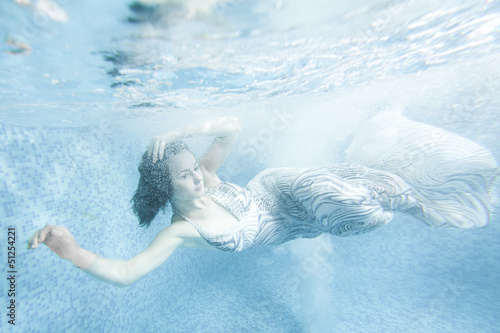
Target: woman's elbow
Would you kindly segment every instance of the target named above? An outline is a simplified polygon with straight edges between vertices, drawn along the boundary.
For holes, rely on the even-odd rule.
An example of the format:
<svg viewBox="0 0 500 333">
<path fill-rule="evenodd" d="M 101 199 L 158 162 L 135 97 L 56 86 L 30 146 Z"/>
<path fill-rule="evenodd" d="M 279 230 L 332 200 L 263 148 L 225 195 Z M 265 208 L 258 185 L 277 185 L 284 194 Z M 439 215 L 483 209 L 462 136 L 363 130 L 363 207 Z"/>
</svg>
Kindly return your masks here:
<svg viewBox="0 0 500 333">
<path fill-rule="evenodd" d="M 126 277 L 123 275 L 122 275 L 118 277 L 116 276 L 112 279 L 108 279 L 103 281 L 106 282 L 111 285 L 115 287 L 122 288 L 128 287 L 134 283 L 136 281 Z"/>
<path fill-rule="evenodd" d="M 120 288 L 123 288 L 128 287 L 132 284 L 127 283 L 123 283 L 119 282 L 121 283 L 113 283 L 113 286 Z"/>
<path fill-rule="evenodd" d="M 122 288 L 128 287 L 135 283 L 137 279 L 135 279 L 124 277 L 125 278 L 121 278 L 121 279 L 114 282 L 113 285 L 117 287 Z"/>
<path fill-rule="evenodd" d="M 116 281 L 115 286 L 122 288 L 131 286 L 133 284 L 148 272 L 149 270 L 144 271 L 142 268 L 140 271 L 135 260 L 130 260 L 125 262 L 125 264 L 119 273 L 115 281 Z"/>
</svg>

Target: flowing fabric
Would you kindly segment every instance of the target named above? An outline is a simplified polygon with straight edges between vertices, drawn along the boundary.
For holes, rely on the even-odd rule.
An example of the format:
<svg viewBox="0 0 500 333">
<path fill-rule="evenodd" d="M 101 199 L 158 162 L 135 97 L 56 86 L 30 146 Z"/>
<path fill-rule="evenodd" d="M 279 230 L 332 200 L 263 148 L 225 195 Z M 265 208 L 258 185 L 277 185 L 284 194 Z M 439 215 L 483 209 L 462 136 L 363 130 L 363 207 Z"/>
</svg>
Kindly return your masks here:
<svg viewBox="0 0 500 333">
<path fill-rule="evenodd" d="M 409 120 L 398 114 L 382 114 L 368 122 L 352 142 L 346 156 L 347 163 L 309 168 L 283 168 L 267 169 L 260 173 L 244 188 L 234 184 L 224 182 L 206 191 L 207 195 L 237 217 L 239 221 L 235 226 L 225 229 L 210 228 L 185 217 L 200 233 L 208 243 L 219 249 L 233 252 L 255 247 L 280 244 L 298 238 L 311 238 L 326 233 L 344 237 L 371 231 L 387 223 L 392 219 L 394 211 L 400 211 L 414 216 L 435 227 L 447 227 L 466 228 L 482 227 L 488 224 L 493 202 L 492 188 L 494 179 L 498 176 L 498 167 L 492 155 L 483 147 L 457 135 L 435 127 Z"/>
<path fill-rule="evenodd" d="M 438 227 L 451 227 L 466 228 L 483 227 L 489 223 L 491 210 L 495 203 L 493 191 L 494 182 L 498 177 L 498 166 L 492 154 L 485 148 L 480 145 L 448 131 L 408 119 L 397 113 L 383 113 L 373 119 L 361 129 L 350 145 L 346 158 L 347 162 L 393 173 L 404 179 L 413 190 L 413 195 L 422 209 L 419 213 L 427 224 Z"/>
</svg>

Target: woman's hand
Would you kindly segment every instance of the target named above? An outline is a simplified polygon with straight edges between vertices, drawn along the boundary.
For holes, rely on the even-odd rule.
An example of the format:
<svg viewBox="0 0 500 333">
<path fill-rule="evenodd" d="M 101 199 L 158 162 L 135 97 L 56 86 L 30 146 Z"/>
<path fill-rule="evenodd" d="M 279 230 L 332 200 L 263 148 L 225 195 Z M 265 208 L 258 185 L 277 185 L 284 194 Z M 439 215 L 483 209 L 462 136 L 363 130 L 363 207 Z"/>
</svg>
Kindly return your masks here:
<svg viewBox="0 0 500 333">
<path fill-rule="evenodd" d="M 38 247 L 39 243 L 44 243 L 55 253 L 60 257 L 72 261 L 77 267 L 86 268 L 97 259 L 98 255 L 80 247 L 77 243 L 74 237 L 67 228 L 53 225 L 47 225 L 42 229 L 37 231 L 30 239 L 28 245 L 28 249 L 34 249 Z"/>
<path fill-rule="evenodd" d="M 239 119 L 234 117 L 222 117 L 220 118 L 212 119 L 182 127 L 163 135 L 155 136 L 150 143 L 148 150 L 148 156 L 153 159 L 153 163 L 163 158 L 165 147 L 170 143 L 178 139 L 187 138 L 199 135 L 206 136 L 214 136 L 216 145 L 221 143 L 225 146 L 223 150 L 227 150 L 227 154 L 221 155 L 222 160 L 214 164 L 218 167 L 223 161 L 233 146 L 239 133 L 241 128 L 241 124 Z"/>
<path fill-rule="evenodd" d="M 156 161 L 161 160 L 163 157 L 164 152 L 166 145 L 176 140 L 178 137 L 177 135 L 171 132 L 172 133 L 167 133 L 162 135 L 156 136 L 152 139 L 148 149 L 148 156 L 153 159 L 153 163 L 156 163 Z"/>
<path fill-rule="evenodd" d="M 70 259 L 74 257 L 78 254 L 80 247 L 77 243 L 74 237 L 67 228 L 58 226 L 51 225 L 47 225 L 42 229 L 37 231 L 31 238 L 28 244 L 28 249 L 34 249 L 38 247 L 40 243 L 44 243 L 54 252 L 63 259 Z"/>
</svg>

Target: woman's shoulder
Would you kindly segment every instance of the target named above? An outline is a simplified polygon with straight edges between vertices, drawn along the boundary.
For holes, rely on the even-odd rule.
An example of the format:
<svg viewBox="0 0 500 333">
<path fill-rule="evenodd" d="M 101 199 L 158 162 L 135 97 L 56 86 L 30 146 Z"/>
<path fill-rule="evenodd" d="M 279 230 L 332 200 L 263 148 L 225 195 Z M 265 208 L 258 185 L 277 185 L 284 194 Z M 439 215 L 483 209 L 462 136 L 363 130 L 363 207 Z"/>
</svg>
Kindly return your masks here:
<svg viewBox="0 0 500 333">
<path fill-rule="evenodd" d="M 173 233 L 175 236 L 183 239 L 183 247 L 188 248 L 201 248 L 212 249 L 212 245 L 211 247 L 202 236 L 198 230 L 190 223 L 177 213 L 174 213 L 171 219 L 171 224 L 160 232 L 164 232 L 164 231 Z"/>
<path fill-rule="evenodd" d="M 162 230 L 161 232 L 167 231 L 179 237 L 183 238 L 198 237 L 202 237 L 199 233 L 185 218 L 181 216 L 177 213 L 174 213 L 171 219 L 171 224 Z"/>
</svg>

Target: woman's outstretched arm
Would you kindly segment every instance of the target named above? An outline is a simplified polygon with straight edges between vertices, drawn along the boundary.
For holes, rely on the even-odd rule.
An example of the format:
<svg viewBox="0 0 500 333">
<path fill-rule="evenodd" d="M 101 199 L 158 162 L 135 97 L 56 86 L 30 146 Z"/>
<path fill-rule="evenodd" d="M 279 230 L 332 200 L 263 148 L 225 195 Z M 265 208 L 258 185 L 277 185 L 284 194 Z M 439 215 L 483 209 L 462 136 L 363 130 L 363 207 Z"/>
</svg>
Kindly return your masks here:
<svg viewBox="0 0 500 333">
<path fill-rule="evenodd" d="M 205 179 L 205 186 L 209 187 L 216 185 L 211 183 L 219 181 L 215 173 L 229 155 L 237 140 L 241 127 L 241 123 L 239 119 L 234 117 L 224 117 L 190 125 L 185 127 L 180 128 L 166 134 L 153 137 L 148 151 L 154 162 L 163 157 L 163 152 L 167 144 L 175 140 L 196 136 L 214 136 L 213 141 L 205 153 L 199 160 L 199 164 Z"/>
<path fill-rule="evenodd" d="M 199 234 L 188 222 L 181 221 L 172 224 L 161 231 L 157 235 L 146 249 L 128 261 L 122 260 L 117 260 L 100 257 L 93 253 L 80 247 L 76 242 L 69 230 L 63 227 L 49 225 L 34 234 L 30 240 L 28 246 L 30 250 L 38 247 L 39 243 L 45 243 L 48 247 L 62 258 L 70 260 L 77 266 L 90 275 L 99 280 L 120 287 L 125 287 L 130 285 L 141 277 L 152 271 L 166 261 L 177 247 L 204 247 L 200 241 L 201 237 Z"/>
</svg>

